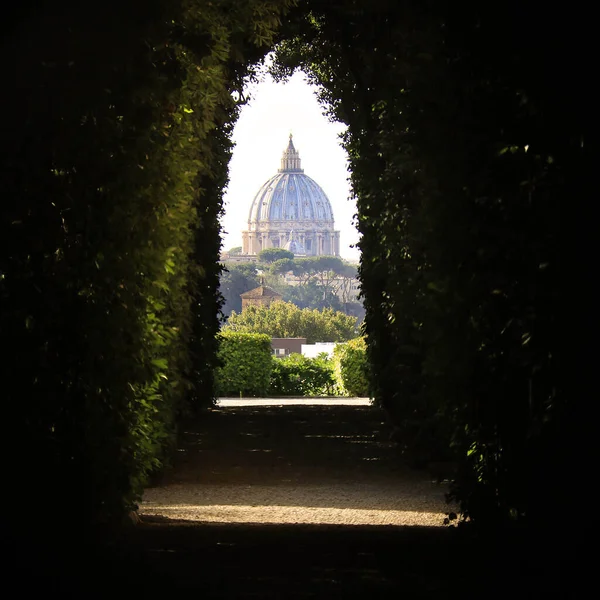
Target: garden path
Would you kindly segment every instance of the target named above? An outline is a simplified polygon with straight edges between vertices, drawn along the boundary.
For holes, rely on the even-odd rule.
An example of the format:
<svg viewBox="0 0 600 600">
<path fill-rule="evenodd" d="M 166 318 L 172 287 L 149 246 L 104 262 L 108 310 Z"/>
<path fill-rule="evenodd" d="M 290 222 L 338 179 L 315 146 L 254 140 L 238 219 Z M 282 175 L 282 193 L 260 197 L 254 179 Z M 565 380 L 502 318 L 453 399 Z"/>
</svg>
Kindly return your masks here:
<svg viewBox="0 0 600 600">
<path fill-rule="evenodd" d="M 72 598 L 136 597 L 141 598 L 265 599 L 430 598 L 507 598 L 518 588 L 520 598 L 571 597 L 560 590 L 574 590 L 573 580 L 563 582 L 556 561 L 520 539 L 479 539 L 474 532 L 443 527 L 445 486 L 432 482 L 429 473 L 405 468 L 388 436 L 390 429 L 379 410 L 360 400 L 344 406 L 337 403 L 306 403 L 297 404 L 288 400 L 272 407 L 256 400 L 246 407 L 233 400 L 186 425 L 172 470 L 146 491 L 140 510 L 141 522 L 119 544 L 93 553 L 76 549 L 68 564 L 61 560 L 66 577 L 57 579 L 58 565 L 48 562 L 43 594 Z"/>
<path fill-rule="evenodd" d="M 364 525 L 415 525 L 442 526 L 447 508 L 444 495 L 448 488 L 433 481 L 429 473 L 403 468 L 396 446 L 389 441 L 389 427 L 380 410 L 370 405 L 368 399 L 336 400 L 289 399 L 278 401 L 263 399 L 246 401 L 224 399 L 218 408 L 185 430 L 174 467 L 160 485 L 147 490 L 140 510 L 143 520 L 152 515 L 199 522 Z"/>
</svg>

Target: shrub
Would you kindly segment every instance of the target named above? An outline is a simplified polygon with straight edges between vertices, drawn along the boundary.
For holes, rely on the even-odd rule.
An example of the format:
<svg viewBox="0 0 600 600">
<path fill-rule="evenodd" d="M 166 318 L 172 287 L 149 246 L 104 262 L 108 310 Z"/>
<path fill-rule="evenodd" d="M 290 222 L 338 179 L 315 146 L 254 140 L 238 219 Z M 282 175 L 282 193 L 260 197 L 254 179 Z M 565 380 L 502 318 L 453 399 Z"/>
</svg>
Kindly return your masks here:
<svg viewBox="0 0 600 600">
<path fill-rule="evenodd" d="M 332 361 L 325 356 L 310 358 L 297 353 L 281 359 L 273 358 L 273 367 L 269 395 L 274 396 L 326 396 L 335 395 L 335 375 Z"/>
<path fill-rule="evenodd" d="M 219 342 L 218 357 L 221 363 L 215 373 L 217 394 L 221 396 L 264 396 L 268 391 L 272 367 L 271 346 L 271 341 L 269 336 L 262 334 L 256 334 L 232 332 L 223 332 L 218 336 Z"/>
<path fill-rule="evenodd" d="M 369 374 L 370 370 L 366 352 L 366 344 L 364 338 L 360 337 L 335 346 L 333 359 L 335 372 L 338 385 L 344 395 L 362 397 L 370 396 L 370 381 Z"/>
</svg>

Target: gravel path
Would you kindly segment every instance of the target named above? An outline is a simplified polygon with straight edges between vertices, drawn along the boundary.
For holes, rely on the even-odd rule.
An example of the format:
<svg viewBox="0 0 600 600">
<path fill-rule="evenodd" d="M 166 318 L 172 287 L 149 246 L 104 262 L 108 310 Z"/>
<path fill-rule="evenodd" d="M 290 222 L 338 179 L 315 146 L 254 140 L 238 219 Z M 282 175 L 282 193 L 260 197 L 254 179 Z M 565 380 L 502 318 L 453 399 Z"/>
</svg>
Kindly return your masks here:
<svg viewBox="0 0 600 600">
<path fill-rule="evenodd" d="M 159 486 L 147 489 L 139 513 L 144 522 L 169 519 L 191 523 L 248 523 L 346 525 L 413 525 L 442 526 L 447 512 L 452 509 L 445 501 L 446 486 L 434 482 L 427 472 L 416 472 L 403 467 L 394 444 L 389 442 L 389 428 L 379 411 L 364 399 L 353 399 L 349 402 L 298 399 L 282 401 L 255 400 L 250 402 L 228 399 L 221 402 L 219 407 L 186 428 L 174 467 Z"/>
<path fill-rule="evenodd" d="M 356 401 L 353 405 L 295 404 L 239 406 L 239 402 L 220 407 L 187 426 L 173 468 L 160 484 L 148 489 L 140 511 L 141 522 L 96 546 L 76 544 L 62 549 L 59 539 L 48 538 L 40 549 L 20 540 L 18 545 L 10 544 L 9 556 L 19 557 L 17 566 L 10 565 L 11 582 L 4 587 L 25 598 L 48 596 L 91 600 L 132 596 L 146 599 L 199 598 L 210 600 L 335 600 L 383 598 L 479 598 L 504 600 L 517 592 L 523 598 L 586 598 L 590 588 L 579 594 L 578 552 L 570 546 L 562 556 L 554 545 L 528 538 L 517 531 L 486 537 L 474 529 L 442 527 L 444 514 L 450 507 L 444 503 L 445 486 L 432 483 L 427 473 L 404 469 L 379 410 Z"/>
<path fill-rule="evenodd" d="M 160 484 L 146 490 L 140 524 L 125 531 L 121 540 L 98 550 L 77 547 L 65 558 L 50 550 L 33 570 L 29 558 L 13 589 L 21 589 L 37 573 L 41 591 L 23 597 L 53 594 L 62 598 L 107 599 L 116 594 L 139 596 L 146 599 L 185 598 L 252 600 L 283 600 L 375 598 L 469 598 L 504 599 L 517 593 L 524 598 L 573 597 L 573 578 L 563 578 L 564 560 L 514 533 L 500 541 L 496 535 L 487 539 L 470 529 L 442 527 L 444 513 L 450 508 L 444 501 L 445 486 L 432 483 L 427 473 L 404 468 L 394 445 L 389 443 L 389 429 L 378 410 L 358 401 L 348 406 L 286 402 L 274 407 L 258 402 L 243 407 L 237 402 L 227 403 L 186 427 L 173 468 Z"/>
</svg>

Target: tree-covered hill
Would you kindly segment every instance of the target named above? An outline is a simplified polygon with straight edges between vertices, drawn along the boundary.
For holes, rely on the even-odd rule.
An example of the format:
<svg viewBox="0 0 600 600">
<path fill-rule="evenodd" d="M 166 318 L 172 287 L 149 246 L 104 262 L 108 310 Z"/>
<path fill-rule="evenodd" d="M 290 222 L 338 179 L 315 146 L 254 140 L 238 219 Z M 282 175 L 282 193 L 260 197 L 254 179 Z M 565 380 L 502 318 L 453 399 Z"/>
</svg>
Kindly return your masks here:
<svg viewBox="0 0 600 600">
<path fill-rule="evenodd" d="M 304 257 L 284 256 L 287 251 L 276 248 L 260 251 L 258 263 L 225 263 L 220 278 L 220 292 L 224 299 L 222 311 L 225 317 L 229 317 L 232 311 L 241 312 L 241 303 L 240 294 L 256 287 L 262 279 L 271 287 L 282 294 L 284 301 L 293 303 L 300 308 L 323 309 L 329 308 L 362 319 L 364 315 L 364 309 L 358 297 L 358 275 L 356 266 L 336 257 L 322 256 Z M 279 251 L 274 253 L 266 252 L 271 250 Z"/>
</svg>

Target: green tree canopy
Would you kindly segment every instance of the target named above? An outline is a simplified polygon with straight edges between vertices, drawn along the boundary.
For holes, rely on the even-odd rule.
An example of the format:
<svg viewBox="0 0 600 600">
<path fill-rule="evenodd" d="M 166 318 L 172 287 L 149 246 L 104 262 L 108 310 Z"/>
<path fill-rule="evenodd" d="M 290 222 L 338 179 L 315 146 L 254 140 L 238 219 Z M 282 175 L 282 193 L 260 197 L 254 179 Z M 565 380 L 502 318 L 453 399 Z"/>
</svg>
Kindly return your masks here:
<svg viewBox="0 0 600 600">
<path fill-rule="evenodd" d="M 241 263 L 229 265 L 223 269 L 220 279 L 220 292 L 223 297 L 224 301 L 221 311 L 226 317 L 230 315 L 232 311 L 241 312 L 241 301 L 240 294 L 250 290 L 258 286 L 259 284 L 256 265 L 252 263 Z"/>
<path fill-rule="evenodd" d="M 306 284 L 300 285 L 292 285 L 280 286 L 279 289 L 283 296 L 284 301 L 293 303 L 300 308 L 306 308 L 322 310 L 326 308 L 330 308 L 334 310 L 344 312 L 342 303 L 338 297 L 331 290 L 318 285 L 316 281 L 310 280 Z"/>
<path fill-rule="evenodd" d="M 358 275 L 356 266 L 346 262 L 338 257 L 330 256 L 316 256 L 300 258 L 282 258 L 270 264 L 268 271 L 271 280 L 270 285 L 282 293 L 284 301 L 291 302 L 301 308 L 315 308 L 319 309 L 330 308 L 350 314 L 348 310 L 354 283 Z M 299 285 L 286 285 L 281 277 L 289 273 L 298 279 Z M 353 316 L 358 315 L 354 309 Z"/>
<path fill-rule="evenodd" d="M 291 252 L 282 248 L 267 248 L 260 251 L 257 256 L 260 262 L 264 263 L 269 264 L 282 259 L 293 259 L 295 255 Z"/>
<path fill-rule="evenodd" d="M 332 256 L 316 256 L 300 258 L 296 258 L 293 255 L 289 256 L 282 256 L 276 260 L 272 261 L 270 269 L 273 274 L 281 275 L 291 271 L 295 276 L 304 278 L 307 280 L 313 278 L 326 279 L 338 275 L 346 276 L 350 272 L 356 275 L 356 268 L 344 262 L 341 258 Z M 268 250 L 264 250 L 259 254 L 259 258 L 262 253 Z M 270 250 L 280 250 L 278 249 L 267 249 Z"/>
<path fill-rule="evenodd" d="M 292 258 L 281 258 L 274 261 L 270 264 L 269 271 L 274 275 L 283 275 L 291 271 L 295 274 L 298 269 L 297 265 L 297 261 Z"/>
<path fill-rule="evenodd" d="M 249 333 L 263 333 L 273 337 L 305 337 L 308 343 L 346 341 L 356 337 L 357 319 L 341 312 L 330 309 L 325 309 L 321 311 L 314 309 L 301 309 L 288 302 L 276 302 L 268 306 L 250 306 L 241 313 L 232 312 L 227 323 L 222 330 Z"/>
</svg>

